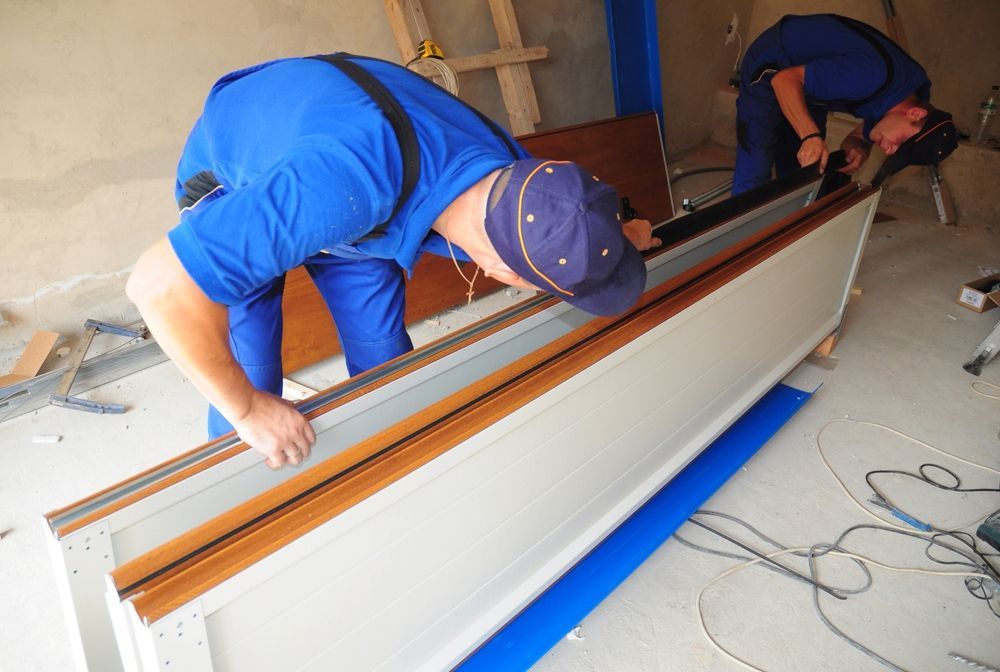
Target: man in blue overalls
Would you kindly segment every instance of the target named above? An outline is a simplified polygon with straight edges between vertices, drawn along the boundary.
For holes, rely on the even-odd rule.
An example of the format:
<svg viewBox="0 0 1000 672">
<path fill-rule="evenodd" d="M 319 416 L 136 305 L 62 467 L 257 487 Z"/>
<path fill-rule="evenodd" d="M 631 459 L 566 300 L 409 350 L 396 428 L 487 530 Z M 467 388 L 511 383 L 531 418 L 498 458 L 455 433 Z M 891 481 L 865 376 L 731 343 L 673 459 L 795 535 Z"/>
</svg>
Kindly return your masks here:
<svg viewBox="0 0 1000 672">
<path fill-rule="evenodd" d="M 773 167 L 779 177 L 817 161 L 821 172 L 825 169 L 829 152 L 825 139 L 827 111 L 844 111 L 864 120 L 841 144 L 847 159 L 842 171 L 851 175 L 866 161 L 872 143 L 877 143 L 890 158 L 886 165 L 891 173 L 909 164 L 930 164 L 939 162 L 957 147 L 956 131 L 950 115 L 929 105 L 930 82 L 923 68 L 889 38 L 867 24 L 841 16 L 826 14 L 806 16 L 786 16 L 759 36 L 748 48 L 741 67 L 740 93 L 737 102 L 737 154 L 732 191 L 734 195 L 770 181 Z"/>
<path fill-rule="evenodd" d="M 286 271 L 304 264 L 332 312 L 352 376 L 413 348 L 403 325 L 404 284 L 401 268 L 410 271 L 423 250 L 474 260 L 485 274 L 513 286 L 544 290 L 592 313 L 608 315 L 624 311 L 636 301 L 645 285 L 645 268 L 638 250 L 657 244 L 647 221 L 621 222 L 617 193 L 575 164 L 534 159 L 490 120 L 434 84 L 397 65 L 375 59 L 337 54 L 330 56 L 278 60 L 231 73 L 215 83 L 179 161 L 176 195 L 182 212 L 179 225 L 140 258 L 126 288 L 164 350 L 210 402 L 209 431 L 213 437 L 234 429 L 274 467 L 307 459 L 316 434 L 300 413 L 281 399 L 281 299 Z"/>
</svg>

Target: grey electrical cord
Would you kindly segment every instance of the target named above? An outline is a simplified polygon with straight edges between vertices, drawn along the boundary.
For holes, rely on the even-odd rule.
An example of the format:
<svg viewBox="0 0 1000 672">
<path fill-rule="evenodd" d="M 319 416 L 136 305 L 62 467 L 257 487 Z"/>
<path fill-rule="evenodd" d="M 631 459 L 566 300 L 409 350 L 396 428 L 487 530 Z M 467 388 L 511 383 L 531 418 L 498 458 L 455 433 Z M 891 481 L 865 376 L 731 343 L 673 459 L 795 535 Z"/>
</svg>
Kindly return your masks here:
<svg viewBox="0 0 1000 672">
<path fill-rule="evenodd" d="M 809 551 L 797 552 L 793 554 L 807 558 L 809 566 L 809 579 L 772 561 L 764 555 L 691 517 L 689 521 L 734 543 L 769 562 L 760 566 L 811 585 L 813 596 L 813 603 L 822 623 L 832 632 L 856 649 L 894 672 L 908 672 L 902 668 L 850 637 L 833 624 L 824 612 L 819 600 L 820 590 L 834 594 L 838 592 L 842 595 L 857 594 L 869 589 L 872 584 L 872 576 L 869 569 L 860 560 L 854 559 L 862 567 L 866 577 L 865 585 L 856 589 L 833 588 L 819 581 L 816 564 L 816 559 L 833 552 L 846 552 L 842 545 L 845 539 L 852 533 L 864 529 L 887 532 L 915 538 L 928 543 L 928 549 L 938 546 L 963 558 L 967 562 L 943 561 L 931 556 L 929 550 L 924 553 L 933 561 L 942 564 L 957 564 L 993 576 L 993 570 L 989 563 L 977 550 L 974 542 L 970 543 L 952 534 L 953 538 L 970 547 L 971 551 L 945 543 L 939 539 L 940 534 L 930 538 L 923 534 L 881 525 L 861 524 L 850 527 L 841 533 L 833 543 L 818 543 L 810 547 Z M 759 531 L 749 523 L 729 514 L 706 510 L 699 510 L 693 515 L 714 516 L 731 521 L 743 527 L 769 545 L 779 550 L 787 550 L 788 548 Z M 673 534 L 678 542 L 694 550 L 733 559 L 751 560 L 743 556 L 701 546 Z M 995 596 L 991 594 L 986 597 L 992 613 L 998 614 L 990 600 Z M 967 579 L 966 586 L 972 592 Z M 983 585 L 984 578 L 978 582 Z"/>
</svg>

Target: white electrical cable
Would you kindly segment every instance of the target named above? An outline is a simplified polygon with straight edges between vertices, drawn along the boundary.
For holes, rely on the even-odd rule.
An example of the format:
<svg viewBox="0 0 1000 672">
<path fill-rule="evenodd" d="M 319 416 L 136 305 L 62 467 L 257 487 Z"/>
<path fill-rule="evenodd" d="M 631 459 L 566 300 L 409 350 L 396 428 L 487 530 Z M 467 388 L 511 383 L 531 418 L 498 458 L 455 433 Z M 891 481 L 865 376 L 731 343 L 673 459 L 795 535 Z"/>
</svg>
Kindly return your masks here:
<svg viewBox="0 0 1000 672">
<path fill-rule="evenodd" d="M 740 658 L 723 648 L 709 633 L 702 609 L 702 599 L 707 589 L 717 582 L 739 571 L 769 559 L 792 553 L 813 552 L 813 547 L 799 547 L 780 550 L 735 566 L 718 575 L 706 584 L 699 592 L 696 599 L 696 606 L 702 633 L 714 647 L 730 660 L 745 669 L 755 672 L 768 672 Z M 887 565 L 858 554 L 830 550 L 823 554 L 849 558 L 887 570 L 901 573 L 922 574 L 937 576 L 954 576 L 983 578 L 990 579 L 989 575 L 972 572 L 959 572 L 940 570 L 929 570 L 906 567 L 898 567 Z"/>
<path fill-rule="evenodd" d="M 878 423 L 847 418 L 836 418 L 827 422 L 816 435 L 816 443 L 819 454 L 822 461 L 845 494 L 864 512 L 881 523 L 903 530 L 914 532 L 912 526 L 899 524 L 877 515 L 865 506 L 852 494 L 843 481 L 837 474 L 825 456 L 820 438 L 825 430 L 830 426 L 837 423 L 852 423 L 879 428 L 904 438 L 948 458 L 953 459 L 968 465 L 1000 475 L 1000 470 L 968 460 L 946 452 L 891 427 Z M 983 516 L 959 526 L 951 526 L 955 529 L 962 529 L 982 520 Z M 934 535 L 935 531 L 923 532 L 916 529 L 917 534 Z"/>
<path fill-rule="evenodd" d="M 438 83 L 434 78 L 439 78 L 444 82 L 439 84 L 444 89 L 457 96 L 459 91 L 459 87 L 457 75 L 453 69 L 442 59 L 430 57 L 415 59 L 406 65 L 407 68 L 429 79 Z M 423 66 L 427 66 L 433 73 L 422 71 Z"/>
<path fill-rule="evenodd" d="M 735 63 L 734 61 L 733 71 L 736 72 L 738 67 L 740 58 L 742 51 L 742 39 L 741 35 L 738 30 L 734 30 L 735 33 L 738 40 L 738 46 L 736 58 Z"/>
<path fill-rule="evenodd" d="M 1000 390 L 1000 386 L 990 382 L 977 380 L 972 382 L 970 386 L 975 393 L 988 398 L 1000 400 L 1000 395 L 995 395 L 987 393 L 977 389 L 976 385 L 982 385 L 996 390 Z"/>
<path fill-rule="evenodd" d="M 822 461 L 848 498 L 868 515 L 881 523 L 903 530 L 909 534 L 931 536 L 936 532 L 924 532 L 883 519 L 864 506 L 850 491 L 827 460 L 821 441 L 822 434 L 832 424 L 844 422 L 879 428 L 911 441 L 941 455 L 958 461 L 973 467 L 1000 474 L 1000 470 L 968 460 L 939 449 L 891 427 L 877 423 L 846 418 L 836 418 L 823 425 L 816 437 L 816 445 Z M 725 649 L 709 632 L 702 608 L 703 597 L 711 586 L 732 574 L 769 559 L 792 553 L 815 552 L 815 547 L 800 547 L 780 550 L 735 566 L 718 575 L 702 587 L 696 598 L 696 607 L 702 634 L 715 648 L 727 658 L 744 669 L 754 672 L 768 672 L 740 658 Z M 830 550 L 823 553 L 852 559 L 893 572 L 937 576 L 953 576 L 991 580 L 991 576 L 977 572 L 959 572 L 943 570 L 932 570 L 888 565 L 864 556 L 847 552 Z M 979 518 L 960 527 L 966 527 L 983 518 Z M 997 387 L 991 383 L 976 381 L 982 384 Z M 980 395 L 989 396 L 977 390 Z"/>
<path fill-rule="evenodd" d="M 443 81 L 442 87 L 457 97 L 459 90 L 459 86 L 456 72 L 442 59 L 430 57 L 428 58 L 413 58 L 405 67 L 436 83 L 434 77 L 438 77 Z M 414 5 L 410 2 L 410 12 L 421 43 L 426 39 L 421 29 L 421 23 L 417 18 Z M 417 67 L 413 67 L 417 64 L 426 64 L 430 69 L 435 71 L 432 75 L 422 71 Z"/>
</svg>

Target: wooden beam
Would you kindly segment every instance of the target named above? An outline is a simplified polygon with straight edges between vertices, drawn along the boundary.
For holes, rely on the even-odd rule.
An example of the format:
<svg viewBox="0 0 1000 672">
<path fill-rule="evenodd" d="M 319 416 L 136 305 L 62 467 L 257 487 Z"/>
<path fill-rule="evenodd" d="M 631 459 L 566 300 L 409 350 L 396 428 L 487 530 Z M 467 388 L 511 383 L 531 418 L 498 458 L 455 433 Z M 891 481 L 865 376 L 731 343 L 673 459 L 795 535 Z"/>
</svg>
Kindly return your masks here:
<svg viewBox="0 0 1000 672">
<path fill-rule="evenodd" d="M 457 73 L 467 72 L 497 68 L 498 66 L 542 60 L 548 56 L 548 47 L 533 47 L 506 49 L 500 49 L 477 55 L 452 58 L 444 58 L 445 62 Z"/>
<path fill-rule="evenodd" d="M 401 54 L 403 63 L 408 63 L 417 57 L 416 45 L 419 40 L 415 39 L 410 31 L 407 19 L 407 11 L 414 1 L 419 5 L 419 0 L 383 0 L 387 17 Z M 419 15 L 423 16 L 422 6 Z M 423 24 L 426 28 L 426 19 Z M 429 35 L 429 28 L 427 34 Z"/>
<path fill-rule="evenodd" d="M 549 52 L 546 47 L 524 48 L 511 0 L 488 0 L 498 38 L 500 49 L 472 56 L 444 59 L 456 73 L 495 68 L 497 74 L 505 107 L 509 115 L 511 130 L 514 135 L 523 135 L 535 132 L 535 124 L 541 123 L 541 115 L 527 62 L 545 58 Z M 404 63 L 409 63 L 418 57 L 416 45 L 423 39 L 431 39 L 431 34 L 420 0 L 384 0 L 385 11 Z"/>
<path fill-rule="evenodd" d="M 908 41 L 900 18 L 895 8 L 893 0 L 883 0 L 883 5 L 886 13 L 888 33 L 890 38 L 905 51 L 909 52 Z"/>
<path fill-rule="evenodd" d="M 534 132 L 534 125 L 540 122 L 540 112 L 529 72 L 526 63 L 502 65 L 496 68 L 504 101 L 509 113 L 513 134 L 518 135 Z M 501 48 L 523 48 L 523 46 L 511 0 L 489 0 L 489 5 Z"/>
</svg>

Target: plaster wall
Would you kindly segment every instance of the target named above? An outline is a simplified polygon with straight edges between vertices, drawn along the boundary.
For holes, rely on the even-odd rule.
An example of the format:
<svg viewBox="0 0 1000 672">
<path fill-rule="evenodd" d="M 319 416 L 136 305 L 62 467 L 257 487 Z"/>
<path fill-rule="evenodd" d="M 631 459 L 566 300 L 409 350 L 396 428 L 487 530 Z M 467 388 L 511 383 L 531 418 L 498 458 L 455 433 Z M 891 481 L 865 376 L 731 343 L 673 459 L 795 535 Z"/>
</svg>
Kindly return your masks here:
<svg viewBox="0 0 1000 672">
<path fill-rule="evenodd" d="M 297 0 L 219 0 L 209 3 L 179 0 L 164 4 L 111 0 L 100 3 L 10 0 L 0 3 L 0 207 L 0 371 L 8 370 L 11 358 L 36 329 L 51 329 L 69 335 L 80 332 L 84 319 L 125 320 L 136 317 L 122 290 L 131 266 L 142 251 L 166 233 L 177 217 L 172 195 L 174 167 L 187 134 L 213 81 L 230 70 L 272 58 L 343 50 L 398 61 L 400 56 L 380 2 Z M 548 45 L 549 59 L 530 65 L 542 115 L 540 130 L 614 115 L 604 8 L 602 0 L 514 1 L 525 46 Z M 448 55 L 469 55 L 498 48 L 487 1 L 441 0 L 424 4 L 433 35 Z M 493 70 L 460 76 L 461 96 L 506 126 L 507 120 Z"/>
<path fill-rule="evenodd" d="M 664 118 L 665 146 L 668 154 L 675 154 L 696 146 L 709 138 L 713 125 L 713 116 L 718 109 L 724 115 L 726 110 L 716 105 L 716 96 L 720 88 L 725 88 L 734 70 L 739 44 L 736 40 L 726 45 L 726 28 L 735 12 L 739 22 L 738 30 L 745 36 L 754 6 L 754 0 L 732 0 L 728 2 L 706 2 L 699 0 L 658 0 L 657 10 Z"/>
</svg>

